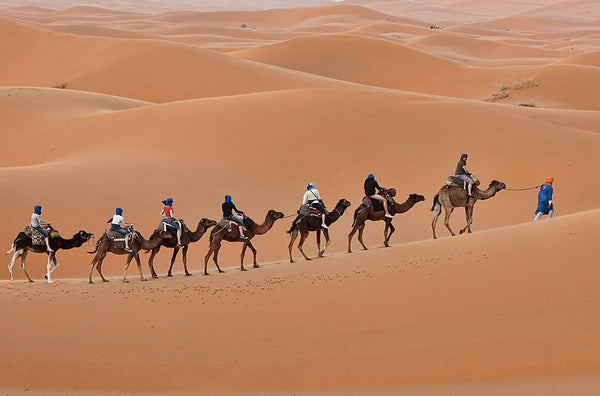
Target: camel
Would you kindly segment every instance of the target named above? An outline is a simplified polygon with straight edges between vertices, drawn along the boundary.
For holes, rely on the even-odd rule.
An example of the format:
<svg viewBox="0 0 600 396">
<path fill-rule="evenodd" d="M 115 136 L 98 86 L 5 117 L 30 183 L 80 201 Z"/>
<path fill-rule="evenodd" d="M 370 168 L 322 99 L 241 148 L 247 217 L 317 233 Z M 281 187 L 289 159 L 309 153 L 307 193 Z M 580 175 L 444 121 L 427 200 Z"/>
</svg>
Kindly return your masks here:
<svg viewBox="0 0 600 396">
<path fill-rule="evenodd" d="M 366 207 L 362 205 L 354 211 L 354 220 L 351 231 L 348 236 L 348 253 L 352 253 L 351 246 L 352 237 L 358 230 L 358 239 L 364 250 L 368 250 L 362 239 L 365 224 L 367 220 L 376 221 L 385 220 L 384 239 L 384 246 L 389 248 L 389 241 L 395 229 L 392 223 L 392 219 L 385 217 L 385 213 L 383 209 L 375 211 L 372 206 Z M 424 196 L 412 192 L 408 197 L 406 201 L 400 204 L 390 197 L 391 202 L 388 201 L 388 206 L 390 214 L 400 214 L 408 211 L 417 203 L 426 200 Z"/>
<path fill-rule="evenodd" d="M 292 256 L 292 248 L 295 240 L 300 232 L 300 240 L 298 246 L 298 248 L 306 260 L 311 260 L 304 252 L 302 248 L 304 242 L 308 236 L 310 231 L 317 231 L 317 237 L 318 257 L 323 257 L 324 252 L 330 243 L 329 230 L 322 227 L 321 215 L 319 213 L 319 217 L 309 216 L 311 215 L 298 216 L 293 222 L 290 229 L 287 231 L 291 236 L 290 242 L 288 248 L 289 249 L 290 263 L 294 263 Z M 350 202 L 345 199 L 340 199 L 337 204 L 334 210 L 326 214 L 325 220 L 325 224 L 329 226 L 341 217 L 347 208 L 351 205 Z M 326 239 L 326 243 L 322 251 L 320 248 L 320 236 L 322 230 Z"/>
<path fill-rule="evenodd" d="M 473 208 L 477 200 L 485 200 L 494 196 L 499 191 L 506 188 L 505 184 L 494 179 L 489 185 L 487 190 L 481 190 L 474 185 L 471 197 L 468 197 L 467 192 L 462 186 L 452 185 L 442 187 L 433 199 L 433 205 L 431 209 L 434 213 L 434 218 L 432 224 L 433 238 L 437 239 L 435 230 L 438 217 L 441 212 L 442 206 L 445 211 L 445 216 L 444 223 L 450 232 L 452 236 L 456 235 L 452 230 L 449 224 L 450 217 L 455 207 L 465 207 L 467 225 L 459 231 L 462 235 L 465 231 L 472 232 L 470 227 L 473 220 Z"/>
<path fill-rule="evenodd" d="M 241 254 L 241 271 L 246 271 L 243 264 L 246 248 L 249 247 L 253 253 L 253 268 L 259 268 L 256 259 L 256 250 L 250 240 L 256 235 L 262 235 L 268 232 L 272 227 L 275 221 L 284 217 L 283 213 L 271 209 L 267 213 L 263 224 L 259 224 L 252 222 L 252 224 L 246 227 L 245 235 L 248 239 L 240 239 L 238 226 L 234 226 L 229 230 L 225 227 L 216 226 L 212 230 L 210 236 L 209 250 L 205 257 L 205 262 L 204 275 L 209 275 L 207 271 L 207 264 L 210 257 L 214 252 L 213 260 L 220 274 L 224 272 L 219 266 L 217 261 L 218 253 L 221 247 L 221 243 L 223 240 L 231 242 L 243 242 Z"/>
<path fill-rule="evenodd" d="M 82 246 L 83 243 L 94 237 L 94 235 L 83 230 L 79 230 L 71 239 L 63 239 L 62 237 L 50 238 L 49 243 L 54 252 L 48 252 L 45 244 L 43 245 L 33 245 L 30 237 L 23 232 L 20 232 L 15 239 L 10 250 L 5 253 L 7 255 L 14 251 L 13 256 L 8 266 L 11 280 L 13 280 L 13 267 L 17 258 L 21 257 L 21 268 L 24 272 L 29 282 L 33 282 L 26 270 L 25 262 L 28 251 L 35 253 L 44 253 L 48 254 L 47 272 L 45 277 L 49 283 L 55 283 L 51 278 L 51 274 L 59 265 L 56 256 L 56 252 L 61 249 L 66 250 Z"/>
<path fill-rule="evenodd" d="M 187 264 L 187 257 L 188 245 L 193 242 L 198 242 L 205 233 L 212 226 L 216 225 L 216 221 L 204 218 L 198 223 L 196 230 L 192 232 L 185 227 L 181 236 L 181 241 L 184 246 L 182 249 L 183 262 L 186 276 L 191 276 L 192 274 L 188 271 Z M 150 257 L 148 263 L 153 278 L 159 278 L 154 269 L 153 262 L 155 255 L 160 251 L 161 246 L 174 249 L 167 277 L 172 277 L 172 268 L 177 255 L 180 248 L 177 245 L 177 238 L 173 236 L 171 238 L 162 240 L 162 243 L 157 246 L 153 249 Z M 151 241 L 157 238 L 160 231 L 156 229 L 152 235 L 151 234 L 150 241 Z"/>
<path fill-rule="evenodd" d="M 89 283 L 93 283 L 92 278 L 92 272 L 95 265 L 98 272 L 104 282 L 109 282 L 104 277 L 101 271 L 102 262 L 108 252 L 120 255 L 127 254 L 128 256 L 124 268 L 124 274 L 123 283 L 128 283 L 126 277 L 126 273 L 131 260 L 135 257 L 140 274 L 141 281 L 146 281 L 142 273 L 141 264 L 139 256 L 139 251 L 143 249 L 148 251 L 153 249 L 162 243 L 166 239 L 171 238 L 171 234 L 161 230 L 153 241 L 145 240 L 141 234 L 137 231 L 133 231 L 129 242 L 129 246 L 132 252 L 128 252 L 122 248 L 115 248 L 113 240 L 109 239 L 105 232 L 101 238 L 96 244 L 95 250 L 87 253 L 96 254 L 90 264 Z"/>
</svg>

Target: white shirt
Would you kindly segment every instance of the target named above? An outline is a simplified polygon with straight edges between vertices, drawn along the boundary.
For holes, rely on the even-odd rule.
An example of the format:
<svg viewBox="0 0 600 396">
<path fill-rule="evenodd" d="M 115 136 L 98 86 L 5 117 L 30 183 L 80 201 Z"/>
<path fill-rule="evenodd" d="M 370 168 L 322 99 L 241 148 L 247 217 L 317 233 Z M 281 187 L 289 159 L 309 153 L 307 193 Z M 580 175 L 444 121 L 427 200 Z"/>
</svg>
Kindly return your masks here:
<svg viewBox="0 0 600 396">
<path fill-rule="evenodd" d="M 319 200 L 320 202 L 321 198 L 319 192 L 317 189 L 312 189 L 306 191 L 303 198 L 303 204 L 305 204 L 313 200 Z"/>
<path fill-rule="evenodd" d="M 112 224 L 120 225 L 121 222 L 124 221 L 124 217 L 120 215 L 117 215 L 115 214 L 112 219 Z"/>
<path fill-rule="evenodd" d="M 31 227 L 35 227 L 33 228 L 40 226 L 41 219 L 39 214 L 33 213 L 31 217 Z"/>
</svg>

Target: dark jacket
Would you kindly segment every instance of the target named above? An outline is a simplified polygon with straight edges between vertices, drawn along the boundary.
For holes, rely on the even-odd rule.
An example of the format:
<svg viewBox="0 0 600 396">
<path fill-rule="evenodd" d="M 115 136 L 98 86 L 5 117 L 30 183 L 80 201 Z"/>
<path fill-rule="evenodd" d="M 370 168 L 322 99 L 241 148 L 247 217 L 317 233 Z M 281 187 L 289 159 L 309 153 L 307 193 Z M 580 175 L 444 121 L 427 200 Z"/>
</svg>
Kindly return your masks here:
<svg viewBox="0 0 600 396">
<path fill-rule="evenodd" d="M 376 194 L 376 189 L 379 190 L 383 188 L 379 186 L 379 185 L 375 179 L 373 179 L 367 178 L 364 183 L 364 188 L 366 197 L 367 196 L 371 196 Z"/>
<path fill-rule="evenodd" d="M 233 214 L 232 212 L 234 211 L 239 214 L 243 214 L 243 212 L 237 209 L 233 203 L 234 202 L 224 202 L 222 205 L 223 217 L 227 218 L 232 216 Z"/>
</svg>

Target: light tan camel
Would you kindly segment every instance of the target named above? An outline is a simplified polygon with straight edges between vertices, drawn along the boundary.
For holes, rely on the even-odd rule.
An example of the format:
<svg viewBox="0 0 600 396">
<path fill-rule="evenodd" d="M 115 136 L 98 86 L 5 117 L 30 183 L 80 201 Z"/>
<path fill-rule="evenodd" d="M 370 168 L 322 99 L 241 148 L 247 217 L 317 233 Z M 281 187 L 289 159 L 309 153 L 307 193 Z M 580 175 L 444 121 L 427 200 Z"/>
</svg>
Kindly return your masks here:
<svg viewBox="0 0 600 396">
<path fill-rule="evenodd" d="M 490 184 L 487 190 L 481 190 L 474 185 L 472 193 L 472 197 L 468 197 L 467 192 L 462 186 L 452 185 L 442 187 L 433 199 L 433 205 L 431 209 L 434 213 L 434 218 L 432 224 L 433 238 L 437 239 L 435 230 L 438 217 L 443 206 L 445 213 L 444 223 L 452 236 L 456 235 L 450 227 L 449 222 L 450 217 L 455 207 L 465 207 L 467 224 L 464 228 L 460 230 L 460 235 L 466 231 L 471 232 L 471 226 L 473 219 L 473 208 L 477 200 L 485 200 L 491 198 L 499 191 L 506 188 L 505 184 L 494 179 Z"/>
<path fill-rule="evenodd" d="M 384 239 L 384 246 L 389 247 L 389 241 L 392 234 L 395 230 L 395 228 L 392 223 L 392 219 L 385 217 L 385 212 L 383 209 L 374 211 L 372 206 L 367 207 L 362 204 L 354 211 L 354 220 L 351 231 L 348 236 L 348 253 L 352 253 L 351 246 L 352 236 L 358 231 L 358 239 L 364 249 L 368 250 L 362 239 L 364 228 L 367 220 L 376 221 L 385 220 Z M 400 204 L 398 203 L 390 197 L 391 203 L 388 200 L 388 206 L 390 214 L 394 215 L 403 213 L 408 211 L 417 203 L 425 200 L 424 196 L 414 193 L 409 195 L 407 200 Z"/>
<path fill-rule="evenodd" d="M 300 232 L 300 240 L 298 246 L 298 248 L 306 260 L 311 260 L 304 252 L 302 248 L 304 242 L 308 236 L 310 231 L 316 231 L 317 233 L 316 240 L 317 238 L 318 256 L 323 257 L 324 252 L 330 243 L 329 230 L 322 227 L 321 214 L 317 217 L 311 216 L 304 216 L 300 218 L 295 218 L 290 229 L 286 232 L 291 234 L 290 242 L 288 246 L 290 259 L 290 263 L 293 263 L 292 252 L 293 243 Z M 329 226 L 341 217 L 347 208 L 351 205 L 350 202 L 345 199 L 340 199 L 333 211 L 326 214 L 325 221 L 326 225 Z M 320 236 L 321 230 L 326 237 L 326 243 L 322 251 L 320 248 Z"/>
<path fill-rule="evenodd" d="M 145 240 L 139 232 L 133 231 L 129 242 L 129 246 L 132 252 L 128 252 L 122 248 L 115 248 L 113 240 L 109 239 L 105 232 L 97 243 L 94 251 L 88 253 L 92 254 L 97 253 L 90 264 L 89 283 L 93 283 L 92 278 L 92 273 L 94 266 L 104 282 L 109 282 L 103 276 L 101 271 L 102 263 L 108 252 L 120 255 L 127 254 L 127 259 L 124 268 L 124 273 L 123 282 L 127 284 L 126 273 L 131 260 L 135 257 L 142 281 L 146 281 L 142 273 L 141 264 L 139 254 L 139 250 L 150 250 L 161 244 L 166 239 L 171 237 L 170 233 L 161 230 L 155 240 Z"/>
<path fill-rule="evenodd" d="M 210 238 L 209 250 L 205 257 L 205 264 L 204 275 L 209 275 L 207 271 L 207 264 L 210 257 L 214 252 L 213 260 L 217 268 L 220 273 L 224 272 L 219 266 L 217 261 L 218 253 L 221 247 L 221 243 L 223 240 L 231 242 L 243 242 L 241 254 L 241 270 L 246 271 L 243 264 L 246 248 L 249 247 L 253 253 L 253 268 L 259 268 L 256 259 L 256 250 L 250 240 L 256 235 L 262 235 L 268 232 L 272 227 L 275 221 L 284 217 L 284 214 L 271 209 L 267 213 L 263 224 L 258 224 L 252 221 L 252 225 L 247 225 L 245 235 L 247 239 L 240 239 L 239 228 L 233 225 L 229 231 L 226 227 L 215 226 L 211 231 Z"/>
<path fill-rule="evenodd" d="M 190 276 L 192 274 L 188 271 L 187 264 L 187 252 L 190 243 L 196 242 L 201 239 L 201 238 L 210 227 L 216 225 L 216 221 L 204 218 L 198 223 L 196 230 L 192 233 L 186 226 L 184 229 L 181 236 L 181 242 L 184 246 L 182 249 L 183 262 L 186 276 Z M 154 248 L 149 259 L 148 264 L 153 278 L 158 278 L 153 265 L 154 258 L 162 246 L 174 249 L 171 260 L 170 266 L 168 272 L 167 277 L 172 277 L 172 268 L 180 248 L 177 245 L 177 238 L 173 235 L 171 238 L 163 240 L 163 242 Z M 157 238 L 160 230 L 155 230 L 149 239 L 151 241 Z"/>
</svg>

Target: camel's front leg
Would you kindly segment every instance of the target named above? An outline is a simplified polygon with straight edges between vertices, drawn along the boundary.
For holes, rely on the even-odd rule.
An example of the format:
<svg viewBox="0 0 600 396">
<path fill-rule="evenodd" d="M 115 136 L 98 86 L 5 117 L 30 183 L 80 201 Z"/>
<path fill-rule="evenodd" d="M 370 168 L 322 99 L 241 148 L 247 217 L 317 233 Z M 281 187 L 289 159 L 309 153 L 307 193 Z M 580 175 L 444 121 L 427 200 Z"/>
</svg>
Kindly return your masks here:
<svg viewBox="0 0 600 396">
<path fill-rule="evenodd" d="M 184 245 L 186 246 L 182 249 L 182 256 L 184 267 L 186 277 L 187 276 L 191 276 L 192 274 L 188 271 L 187 264 L 187 257 L 188 245 Z M 175 252 L 174 255 L 173 261 L 174 261 L 176 254 Z"/>
<path fill-rule="evenodd" d="M 171 259 L 170 266 L 168 272 L 167 277 L 172 277 L 172 269 L 178 253 L 179 249 L 179 247 L 175 246 L 173 252 Z M 187 274 L 187 268 L 186 270 L 186 276 Z"/>
<path fill-rule="evenodd" d="M 54 283 L 54 282 L 51 278 L 51 273 L 56 269 L 54 268 L 58 267 L 58 263 L 56 262 L 55 253 L 56 252 L 53 252 L 48 254 L 47 272 L 46 276 L 45 276 L 49 284 L 50 283 Z"/>
<path fill-rule="evenodd" d="M 142 270 L 141 261 L 139 255 L 139 253 L 136 253 L 135 256 L 136 262 L 139 270 L 141 281 L 147 281 L 143 275 Z"/>
<path fill-rule="evenodd" d="M 473 217 L 473 206 L 466 206 L 465 208 L 466 220 L 466 224 L 464 228 L 460 230 L 460 234 L 462 234 L 466 231 L 468 230 L 468 234 L 472 232 L 470 227 L 472 223 Z"/>
<path fill-rule="evenodd" d="M 155 271 L 153 263 L 154 259 L 156 255 L 159 252 L 160 248 L 160 244 L 159 246 L 152 250 L 151 253 L 150 257 L 148 261 L 149 269 L 150 269 L 152 278 L 158 278 L 158 276 Z"/>
<path fill-rule="evenodd" d="M 323 257 L 325 251 L 330 244 L 330 239 L 328 229 L 324 229 L 323 232 L 324 235 L 326 240 L 325 245 L 322 251 L 319 251 L 319 257 Z M 320 231 L 321 230 L 317 231 L 320 232 Z M 319 237 L 319 234 L 318 235 Z"/>
<path fill-rule="evenodd" d="M 253 253 L 253 268 L 259 268 L 259 266 L 257 263 L 256 257 L 257 255 L 257 251 L 253 245 L 249 240 L 248 243 L 248 247 L 250 248 Z"/>
<path fill-rule="evenodd" d="M 298 234 L 298 230 L 296 227 L 291 231 L 290 235 L 290 239 L 291 238 L 288 246 L 290 261 L 290 263 L 294 263 L 293 257 L 292 256 L 292 252 L 293 244 Z"/>
<path fill-rule="evenodd" d="M 384 241 L 384 245 L 385 247 L 389 247 L 389 241 L 391 237 L 395 230 L 395 228 L 392 223 L 390 218 L 390 220 L 386 222 L 386 226 L 384 232 L 384 237 L 385 237 Z M 388 232 L 389 229 L 389 234 Z"/>
<path fill-rule="evenodd" d="M 242 251 L 241 252 L 241 271 L 246 271 L 246 270 L 243 265 L 243 261 L 245 256 L 245 251 L 248 245 L 248 240 L 246 239 L 243 243 Z"/>
<path fill-rule="evenodd" d="M 214 250 L 213 260 L 217 268 L 219 273 L 222 273 L 226 271 L 221 270 L 218 264 L 218 254 L 220 250 L 221 246 L 220 244 L 216 246 Z"/>
<path fill-rule="evenodd" d="M 127 279 L 126 278 L 126 273 L 129 266 L 131 260 L 133 259 L 134 255 L 133 253 L 132 253 L 128 255 L 126 261 L 124 268 L 124 274 L 123 283 L 128 283 Z"/>
<path fill-rule="evenodd" d="M 322 257 L 321 252 L 320 245 L 321 233 L 321 229 L 318 229 L 316 232 L 316 240 L 318 251 L 318 257 Z"/>
</svg>

